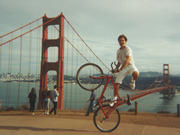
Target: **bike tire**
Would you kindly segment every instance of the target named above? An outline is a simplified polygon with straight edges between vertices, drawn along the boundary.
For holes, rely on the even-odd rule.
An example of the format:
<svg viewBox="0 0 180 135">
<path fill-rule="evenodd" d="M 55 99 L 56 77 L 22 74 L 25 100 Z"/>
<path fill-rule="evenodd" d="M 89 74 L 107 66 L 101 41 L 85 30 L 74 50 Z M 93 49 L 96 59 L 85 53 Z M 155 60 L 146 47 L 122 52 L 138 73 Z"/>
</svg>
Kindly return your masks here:
<svg viewBox="0 0 180 135">
<path fill-rule="evenodd" d="M 111 132 L 117 128 L 119 126 L 120 122 L 120 114 L 118 110 L 117 109 L 113 110 L 113 113 L 112 111 L 108 119 L 106 119 L 104 113 L 103 114 L 102 110 L 100 106 L 95 112 L 93 117 L 93 121 L 97 129 L 101 131 L 102 132 Z M 105 112 L 106 112 L 111 109 L 113 109 L 108 105 L 103 105 L 103 108 Z M 105 108 L 106 106 L 107 110 Z"/>
<path fill-rule="evenodd" d="M 102 85 L 103 81 L 103 79 L 94 79 L 89 76 L 102 76 L 104 75 L 102 69 L 97 65 L 93 63 L 89 63 L 82 65 L 78 70 L 76 76 L 77 83 L 78 83 L 80 87 L 84 89 L 89 91 L 93 91 L 100 87 Z"/>
</svg>

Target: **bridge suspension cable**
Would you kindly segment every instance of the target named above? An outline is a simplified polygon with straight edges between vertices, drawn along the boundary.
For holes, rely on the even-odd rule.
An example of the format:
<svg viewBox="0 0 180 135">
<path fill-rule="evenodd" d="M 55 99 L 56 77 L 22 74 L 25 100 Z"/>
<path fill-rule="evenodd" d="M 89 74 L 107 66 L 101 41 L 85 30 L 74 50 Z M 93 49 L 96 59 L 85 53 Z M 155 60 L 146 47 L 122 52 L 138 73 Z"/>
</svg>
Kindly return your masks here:
<svg viewBox="0 0 180 135">
<path fill-rule="evenodd" d="M 19 105 L 20 101 L 20 91 L 21 85 L 20 81 L 22 72 L 22 36 L 20 39 L 20 43 L 19 46 L 20 44 L 19 57 L 19 63 L 20 61 L 19 66 L 19 73 L 18 80 L 19 78 L 18 89 L 17 101 L 17 105 Z"/>
<path fill-rule="evenodd" d="M 65 36 L 64 38 L 76 51 L 88 62 L 90 61 L 76 48 L 74 44 L 73 46 L 73 43 L 69 41 Z M 54 28 L 58 31 L 59 31 L 57 27 L 55 25 Z"/>
<path fill-rule="evenodd" d="M 34 20 L 30 22 L 29 23 L 22 26 L 12 31 L 5 34 L 1 36 L 0 37 L 1 38 L 2 38 L 17 31 L 21 29 L 34 23 L 40 20 L 41 19 L 43 18 L 41 17 L 39 18 Z"/>
<path fill-rule="evenodd" d="M 88 63 L 89 61 L 77 48 L 65 37 L 64 39 L 77 51 Z"/>
<path fill-rule="evenodd" d="M 26 32 L 24 32 L 24 33 L 17 36 L 9 40 L 2 43 L 0 43 L 0 46 L 2 46 L 12 41 L 25 35 L 39 28 L 44 25 L 45 25 L 50 22 L 51 22 L 60 16 L 60 15 L 56 17 L 52 19 L 51 19 L 45 23 L 44 23 L 33 28 Z M 10 31 L 10 33 L 11 33 L 11 32 Z"/>
<path fill-rule="evenodd" d="M 106 64 L 100 59 L 88 45 L 83 39 L 80 35 L 75 29 L 72 25 L 66 18 L 67 17 L 64 17 L 66 22 L 69 24 L 72 29 L 81 40 L 93 54 L 104 66 L 106 69 L 110 70 Z"/>
</svg>

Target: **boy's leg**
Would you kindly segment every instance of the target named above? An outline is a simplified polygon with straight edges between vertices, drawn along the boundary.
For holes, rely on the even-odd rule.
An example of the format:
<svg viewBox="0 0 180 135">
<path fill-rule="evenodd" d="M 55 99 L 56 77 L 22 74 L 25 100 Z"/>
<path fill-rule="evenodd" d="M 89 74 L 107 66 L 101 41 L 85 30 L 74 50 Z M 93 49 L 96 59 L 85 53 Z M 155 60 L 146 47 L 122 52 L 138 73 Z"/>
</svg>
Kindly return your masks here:
<svg viewBox="0 0 180 135">
<path fill-rule="evenodd" d="M 127 74 L 127 72 L 126 71 L 122 71 L 120 72 L 119 72 L 115 75 L 116 79 L 114 85 L 114 98 L 116 95 L 119 99 L 120 97 L 119 96 L 119 92 L 118 92 L 120 85 L 121 84 L 123 79 L 124 79 Z"/>
<path fill-rule="evenodd" d="M 30 106 L 29 111 L 32 112 L 32 103 L 30 101 Z"/>
<path fill-rule="evenodd" d="M 86 114 L 86 116 L 90 116 L 89 115 L 92 110 L 93 104 L 93 100 L 91 100 L 87 111 Z"/>
<path fill-rule="evenodd" d="M 135 70 L 132 74 L 130 86 L 131 89 L 135 89 L 135 79 L 136 81 L 139 76 L 139 73 L 136 71 Z"/>
<path fill-rule="evenodd" d="M 54 115 L 56 115 L 57 103 L 58 102 L 54 102 Z"/>
<path fill-rule="evenodd" d="M 119 90 L 120 83 L 114 83 L 114 98 L 113 98 L 111 103 L 109 104 L 111 107 L 114 106 L 115 103 L 117 103 L 117 100 L 120 99 L 120 98 L 118 90 Z"/>
<path fill-rule="evenodd" d="M 52 101 L 53 103 L 53 107 L 50 111 L 49 114 L 50 112 L 50 116 L 54 110 L 54 101 Z"/>
<path fill-rule="evenodd" d="M 115 96 L 119 97 L 119 92 L 118 92 L 120 84 L 119 83 L 115 83 L 114 86 L 114 98 Z"/>
<path fill-rule="evenodd" d="M 34 113 L 35 107 L 35 102 L 33 102 L 32 106 L 32 110 Z"/>
<path fill-rule="evenodd" d="M 139 73 L 136 71 L 134 71 L 132 75 L 133 80 L 137 80 L 138 76 L 139 78 Z"/>
</svg>

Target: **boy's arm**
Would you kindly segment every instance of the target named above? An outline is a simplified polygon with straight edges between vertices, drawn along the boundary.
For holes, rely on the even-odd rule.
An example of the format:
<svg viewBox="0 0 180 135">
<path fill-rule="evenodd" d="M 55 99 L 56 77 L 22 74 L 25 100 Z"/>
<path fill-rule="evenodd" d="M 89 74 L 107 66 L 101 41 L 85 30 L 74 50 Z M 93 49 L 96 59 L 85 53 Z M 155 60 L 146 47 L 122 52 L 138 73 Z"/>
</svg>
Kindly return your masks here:
<svg viewBox="0 0 180 135">
<path fill-rule="evenodd" d="M 57 90 L 56 92 L 57 96 L 59 96 L 59 92 Z"/>
<path fill-rule="evenodd" d="M 121 64 L 119 61 L 117 65 L 116 64 L 115 72 L 119 72 L 119 68 Z"/>
<path fill-rule="evenodd" d="M 126 59 L 124 63 L 121 67 L 120 70 L 122 70 L 128 66 L 130 62 L 131 57 L 130 56 L 126 56 Z"/>
</svg>

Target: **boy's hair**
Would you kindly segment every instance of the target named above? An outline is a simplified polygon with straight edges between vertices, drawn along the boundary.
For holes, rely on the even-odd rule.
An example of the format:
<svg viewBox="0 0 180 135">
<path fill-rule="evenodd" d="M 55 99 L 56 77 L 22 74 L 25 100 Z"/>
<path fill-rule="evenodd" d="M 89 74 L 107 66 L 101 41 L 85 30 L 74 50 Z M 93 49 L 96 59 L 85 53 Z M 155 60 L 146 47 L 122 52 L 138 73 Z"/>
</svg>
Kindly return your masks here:
<svg viewBox="0 0 180 135">
<path fill-rule="evenodd" d="M 118 37 L 118 41 L 121 39 L 119 38 L 124 38 L 126 42 L 128 40 L 126 36 L 123 34 Z"/>
<path fill-rule="evenodd" d="M 54 85 L 54 89 L 58 88 L 57 87 L 57 85 Z"/>
</svg>

